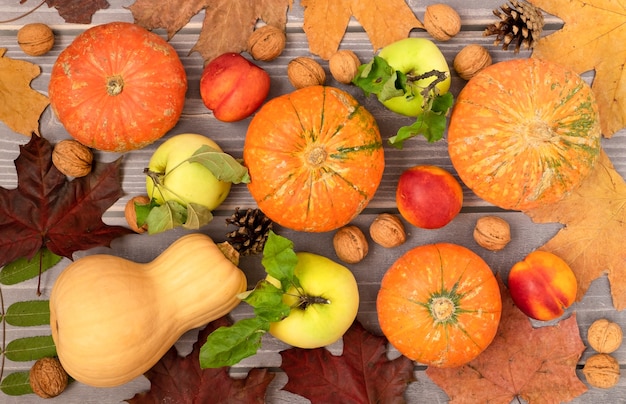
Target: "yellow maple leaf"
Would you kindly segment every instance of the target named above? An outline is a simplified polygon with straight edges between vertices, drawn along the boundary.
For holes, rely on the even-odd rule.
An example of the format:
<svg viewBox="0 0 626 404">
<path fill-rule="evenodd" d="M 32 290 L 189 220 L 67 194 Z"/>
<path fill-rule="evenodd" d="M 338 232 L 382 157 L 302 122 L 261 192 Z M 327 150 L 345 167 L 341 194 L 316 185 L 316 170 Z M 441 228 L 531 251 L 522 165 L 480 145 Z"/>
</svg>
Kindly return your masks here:
<svg viewBox="0 0 626 404">
<path fill-rule="evenodd" d="M 606 273 L 610 284 L 613 304 L 618 311 L 626 308 L 626 249 L 623 244 L 626 239 L 626 184 L 620 175 L 614 168 L 608 156 L 602 151 L 599 160 L 590 175 L 586 178 L 578 189 L 558 202 L 525 212 L 532 220 L 539 223 L 558 222 L 566 225 L 556 235 L 539 249 L 557 254 L 568 263 L 576 275 L 578 285 L 577 300 L 582 299 L 592 281 Z"/>
<path fill-rule="evenodd" d="M 542 38 L 536 43 L 532 56 L 549 60 L 568 65 L 579 73 L 595 69 L 595 76 L 592 87 L 598 101 L 603 135 L 607 138 L 626 126 L 626 72 L 624 68 L 626 61 L 626 0 L 530 0 L 531 3 L 545 11 L 560 18 L 565 22 L 563 28 L 554 33 Z"/>
<path fill-rule="evenodd" d="M 352 15 L 361 24 L 368 36 L 374 51 L 396 41 L 407 37 L 413 28 L 424 28 L 423 24 L 416 18 L 413 12 L 404 0 L 301 0 L 301 5 L 305 8 L 303 27 L 309 43 L 309 50 L 323 59 L 327 60 L 338 50 Z"/>
<path fill-rule="evenodd" d="M 13 59 L 4 56 L 7 48 L 0 48 L 0 88 L 0 119 L 15 132 L 31 137 L 33 133 L 39 135 L 39 119 L 42 113 L 49 103 L 48 97 L 31 88 L 30 84 L 34 78 L 40 75 L 41 69 L 36 65 L 30 62 Z"/>
</svg>

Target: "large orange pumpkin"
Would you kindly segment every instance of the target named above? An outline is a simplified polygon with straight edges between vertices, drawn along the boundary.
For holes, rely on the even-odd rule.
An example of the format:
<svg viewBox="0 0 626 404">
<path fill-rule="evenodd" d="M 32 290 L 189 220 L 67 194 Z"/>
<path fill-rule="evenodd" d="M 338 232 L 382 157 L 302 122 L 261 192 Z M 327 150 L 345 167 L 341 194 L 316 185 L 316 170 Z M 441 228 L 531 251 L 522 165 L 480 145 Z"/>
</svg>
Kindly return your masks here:
<svg viewBox="0 0 626 404">
<path fill-rule="evenodd" d="M 476 254 L 465 247 L 449 243 L 438 243 L 415 247 L 404 254 L 390 267 L 383 277 L 377 299 L 378 318 L 382 331 L 392 345 L 410 359 L 437 367 L 454 367 L 463 365 L 476 357 L 491 343 L 497 332 L 502 309 L 502 304 L 499 285 L 488 264 Z"/>
<path fill-rule="evenodd" d="M 601 132 L 597 104 L 590 86 L 573 71 L 551 62 L 532 58 L 505 61 L 489 66 L 469 81 L 457 97 L 448 128 L 448 149 L 453 165 L 462 181 L 481 198 L 499 207 L 516 210 L 527 210 L 557 201 L 577 187 L 591 170 L 599 156 Z"/>
<path fill-rule="evenodd" d="M 160 138 L 178 122 L 183 108 L 187 86 L 186 72 L 174 48 L 159 36 L 137 25 L 124 22 L 113 22 L 90 28 L 77 36 L 73 42 L 62 51 L 52 68 L 49 86 L 49 97 L 52 108 L 69 134 L 84 145 L 106 151 L 123 152 L 144 147 Z"/>
<path fill-rule="evenodd" d="M 348 93 L 337 88 L 313 85 L 270 100 L 256 114 L 248 127 L 243 150 L 243 157 L 251 178 L 248 187 L 259 207 L 270 219 L 282 226 L 299 231 L 318 232 L 329 231 L 345 225 L 364 209 L 375 193 L 382 178 L 384 167 L 383 145 L 377 124 L 373 116 Z"/>
</svg>

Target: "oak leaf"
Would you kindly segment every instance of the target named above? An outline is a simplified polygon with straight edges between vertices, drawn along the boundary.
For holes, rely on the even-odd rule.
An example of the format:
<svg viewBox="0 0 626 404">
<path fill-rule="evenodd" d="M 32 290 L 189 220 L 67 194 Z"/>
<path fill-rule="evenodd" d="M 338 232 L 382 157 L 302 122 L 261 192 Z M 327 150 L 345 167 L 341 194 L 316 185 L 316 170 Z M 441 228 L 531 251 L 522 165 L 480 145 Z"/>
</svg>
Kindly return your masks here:
<svg viewBox="0 0 626 404">
<path fill-rule="evenodd" d="M 126 227 L 106 225 L 102 220 L 102 214 L 122 196 L 120 177 L 121 158 L 113 162 L 95 164 L 93 171 L 86 176 L 69 181 L 52 163 L 52 145 L 44 138 L 33 135 L 28 143 L 20 146 L 20 153 L 15 162 L 18 181 L 17 188 L 11 189 L 0 188 L 0 266 L 24 257 L 30 259 L 44 247 L 55 254 L 71 259 L 74 252 L 100 246 L 108 246 L 113 239 L 133 232 Z"/>
<path fill-rule="evenodd" d="M 514 304 L 507 289 L 499 277 L 503 306 L 503 310 L 498 331 L 492 343 L 476 358 L 467 364 L 457 368 L 438 368 L 430 366 L 426 371 L 427 376 L 443 389 L 450 398 L 450 404 L 461 403 L 474 403 L 509 404 L 516 397 L 520 397 L 530 404 L 557 403 L 570 401 L 587 391 L 587 386 L 576 376 L 576 367 L 579 359 L 586 347 L 581 340 L 575 313 L 553 326 L 533 328 L 528 317 L 521 312 Z"/>
<path fill-rule="evenodd" d="M 133 398 L 126 400 L 129 404 L 176 403 L 264 403 L 267 387 L 275 376 L 266 369 L 252 368 L 244 379 L 234 379 L 229 376 L 229 367 L 201 369 L 199 362 L 199 352 L 208 335 L 221 326 L 229 326 L 231 323 L 225 316 L 210 323 L 199 331 L 198 339 L 193 346 L 192 352 L 182 358 L 178 353 L 176 347 L 172 347 L 145 375 L 151 381 L 151 387 L 149 391 L 136 394 Z"/>
<path fill-rule="evenodd" d="M 30 62 L 13 59 L 4 56 L 7 48 L 0 48 L 0 88 L 0 102 L 3 106 L 0 110 L 0 118 L 11 130 L 30 137 L 33 133 L 39 135 L 39 118 L 49 103 L 48 97 L 31 88 L 30 83 L 42 73 L 40 67 Z"/>
<path fill-rule="evenodd" d="M 343 355 L 335 356 L 325 348 L 310 349 L 292 348 L 282 351 L 282 368 L 288 376 L 288 382 L 282 389 L 307 398 L 313 403 L 405 403 L 403 396 L 405 389 L 414 379 L 414 363 L 403 355 L 390 361 L 387 357 L 387 338 L 371 335 L 357 320 L 343 336 Z"/>
<path fill-rule="evenodd" d="M 62 18 L 68 23 L 89 24 L 91 23 L 93 14 L 99 10 L 108 8 L 109 4 L 107 0 L 46 0 L 46 3 L 50 8 L 55 7 Z"/>
<path fill-rule="evenodd" d="M 361 24 L 369 38 L 374 51 L 396 41 L 407 37 L 413 28 L 425 28 L 404 0 L 388 0 L 382 1 L 372 0 L 301 0 L 301 5 L 305 8 L 303 27 L 309 43 L 309 50 L 327 61 L 338 49 L 350 21 L 352 16 Z"/>
<path fill-rule="evenodd" d="M 626 71 L 624 67 L 626 63 L 626 2 L 622 0 L 529 0 L 532 4 L 551 14 L 556 15 L 564 21 L 564 26 L 556 32 L 542 38 L 536 43 L 532 56 L 549 60 L 569 66 L 579 73 L 595 69 L 595 75 L 592 86 L 598 102 L 603 136 L 610 137 L 626 125 Z"/>
<path fill-rule="evenodd" d="M 558 255 L 568 263 L 576 275 L 578 285 L 577 300 L 581 300 L 593 280 L 607 272 L 614 306 L 618 310 L 626 309 L 626 250 L 623 245 L 626 235 L 626 182 L 615 169 L 606 153 L 602 151 L 596 166 L 575 192 L 568 195 L 558 202 L 525 212 L 533 221 L 538 223 L 557 222 L 565 225 L 556 235 L 540 248 Z"/>
</svg>

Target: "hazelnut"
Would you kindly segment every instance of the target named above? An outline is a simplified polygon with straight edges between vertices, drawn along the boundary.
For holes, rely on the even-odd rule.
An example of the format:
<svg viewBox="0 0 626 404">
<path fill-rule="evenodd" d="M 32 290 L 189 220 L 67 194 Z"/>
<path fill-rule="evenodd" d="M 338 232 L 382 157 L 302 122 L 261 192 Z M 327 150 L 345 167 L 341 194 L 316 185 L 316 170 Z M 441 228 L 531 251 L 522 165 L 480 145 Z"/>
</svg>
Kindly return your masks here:
<svg viewBox="0 0 626 404">
<path fill-rule="evenodd" d="M 406 235 L 403 223 L 397 216 L 387 213 L 382 213 L 376 217 L 370 226 L 370 235 L 374 242 L 384 247 L 389 248 L 397 247 L 406 241 Z"/>
<path fill-rule="evenodd" d="M 502 250 L 511 240 L 510 227 L 507 221 L 497 216 L 483 216 L 477 220 L 473 234 L 475 241 L 482 247 L 492 251 Z"/>
<path fill-rule="evenodd" d="M 32 56 L 38 56 L 43 55 L 52 49 L 55 40 L 53 31 L 46 25 L 41 23 L 31 23 L 23 26 L 17 33 L 17 40 L 18 44 L 25 54 Z"/>
<path fill-rule="evenodd" d="M 336 232 L 333 238 L 333 244 L 337 257 L 344 262 L 352 264 L 360 262 L 368 253 L 368 244 L 364 234 L 357 226 L 349 225 L 341 228 Z"/>
<path fill-rule="evenodd" d="M 125 218 L 129 226 L 134 232 L 139 233 L 144 233 L 148 228 L 147 224 L 144 223 L 140 228 L 138 225 L 137 220 L 136 209 L 136 205 L 146 205 L 150 203 L 150 198 L 145 195 L 140 195 L 132 198 L 126 203 L 125 208 Z"/>
<path fill-rule="evenodd" d="M 248 51 L 255 60 L 266 61 L 271 61 L 278 57 L 284 50 L 286 43 L 286 33 L 281 29 L 270 25 L 266 25 L 256 29 L 255 29 L 248 39 Z"/>
<path fill-rule="evenodd" d="M 68 375 L 57 358 L 46 357 L 37 360 L 31 368 L 29 374 L 29 383 L 34 393 L 43 398 L 49 398 L 56 397 L 64 391 L 68 383 Z"/>
<path fill-rule="evenodd" d="M 424 26 L 427 32 L 435 39 L 441 41 L 447 41 L 459 33 L 461 29 L 461 20 L 459 14 L 451 7 L 445 4 L 434 4 L 426 7 L 424 18 Z"/>
<path fill-rule="evenodd" d="M 339 50 L 330 57 L 329 62 L 329 69 L 332 76 L 339 82 L 345 84 L 350 84 L 355 76 L 358 74 L 358 69 L 361 63 L 357 55 L 352 50 Z"/>
<path fill-rule="evenodd" d="M 620 376 L 620 369 L 619 362 L 613 357 L 607 354 L 599 353 L 588 358 L 582 370 L 582 371 L 585 376 L 587 381 L 591 386 L 601 388 L 610 388 L 614 386 L 618 383 Z"/>
<path fill-rule="evenodd" d="M 589 345 L 596 351 L 600 353 L 611 353 L 618 349 L 621 345 L 623 336 L 621 327 L 617 323 L 604 319 L 600 319 L 593 322 L 589 328 L 587 337 Z"/>
<path fill-rule="evenodd" d="M 90 148 L 73 139 L 66 139 L 57 143 L 53 150 L 52 157 L 52 161 L 56 168 L 64 174 L 73 177 L 81 177 L 85 176 L 91 172 L 93 160 L 93 154 Z"/>
<path fill-rule="evenodd" d="M 326 79 L 325 71 L 321 65 L 313 59 L 308 57 L 299 57 L 292 60 L 288 63 L 287 72 L 290 83 L 297 89 L 317 85 L 323 85 Z"/>
<path fill-rule="evenodd" d="M 492 64 L 492 59 L 487 49 L 482 46 L 475 44 L 471 44 L 464 47 L 455 57 L 453 63 L 453 67 L 460 77 L 465 80 L 469 80 L 486 67 Z"/>
</svg>

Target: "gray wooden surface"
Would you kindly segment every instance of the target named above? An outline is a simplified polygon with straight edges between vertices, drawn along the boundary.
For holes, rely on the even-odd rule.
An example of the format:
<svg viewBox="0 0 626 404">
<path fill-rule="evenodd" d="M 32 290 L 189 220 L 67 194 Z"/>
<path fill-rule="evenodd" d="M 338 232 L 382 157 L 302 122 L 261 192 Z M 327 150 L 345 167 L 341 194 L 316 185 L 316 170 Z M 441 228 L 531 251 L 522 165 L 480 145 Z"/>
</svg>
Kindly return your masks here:
<svg viewBox="0 0 626 404">
<path fill-rule="evenodd" d="M 464 187 L 465 201 L 463 211 L 450 225 L 438 230 L 421 230 L 407 225 L 408 242 L 397 249 L 389 250 L 370 242 L 370 253 L 362 263 L 350 266 L 359 282 L 361 303 L 358 319 L 373 332 L 378 331 L 375 309 L 375 298 L 381 277 L 390 264 L 405 251 L 416 245 L 438 241 L 453 242 L 467 246 L 482 256 L 494 270 L 505 277 L 512 264 L 551 238 L 560 228 L 559 224 L 534 224 L 524 214 L 498 210 L 482 201 Z M 42 67 L 42 74 L 31 85 L 46 95 L 51 67 L 60 51 L 89 26 L 64 23 L 55 10 L 45 6 L 21 20 L 0 25 L 0 48 L 7 48 L 6 57 L 31 61 Z M 170 41 L 177 49 L 188 74 L 189 86 L 188 97 L 180 123 L 169 133 L 198 132 L 210 136 L 235 157 L 241 157 L 244 136 L 249 120 L 227 124 L 217 121 L 204 107 L 199 97 L 198 81 L 202 70 L 202 61 L 198 53 L 189 54 L 201 27 L 202 16 L 198 15 Z M 365 231 L 377 213 L 384 212 L 397 213 L 394 200 L 395 184 L 403 169 L 416 164 L 435 164 L 454 171 L 447 156 L 445 141 L 434 144 L 418 139 L 407 142 L 404 150 L 400 151 L 386 146 L 386 168 L 381 186 L 366 211 L 353 222 Z M 467 43 L 485 44 L 495 61 L 530 56 L 525 50 L 518 55 L 491 45 L 492 39 L 481 36 L 485 25 L 494 21 L 491 11 L 505 2 L 498 0 L 448 0 L 459 13 L 463 22 L 463 31 L 451 41 L 439 44 L 450 64 L 458 51 Z M 306 38 L 302 31 L 302 11 L 298 0 L 294 0 L 294 8 L 289 12 L 287 46 L 280 58 L 270 63 L 258 63 L 272 75 L 271 97 L 293 90 L 286 78 L 286 63 L 296 56 L 309 55 Z M 626 313 L 613 310 L 606 276 L 593 283 L 583 300 L 575 304 L 568 313 L 576 311 L 582 339 L 586 342 L 586 330 L 593 321 L 603 317 L 618 322 L 626 329 Z M 126 195 L 105 213 L 105 222 L 112 224 L 125 224 L 122 210 L 129 197 L 145 193 L 142 170 L 159 142 L 149 147 L 123 155 L 123 188 Z M 134 235 L 115 240 L 112 249 L 100 248 L 77 255 L 105 252 L 144 262 L 153 258 L 170 242 L 184 234 L 180 229 L 153 236 Z M 48 401 L 63 403 L 118 403 L 149 387 L 149 382 L 142 376 L 119 388 L 99 389 L 74 383 L 60 396 Z M 495 211 L 511 223 L 513 241 L 501 252 L 489 252 L 476 245 L 471 235 L 476 218 Z M 47 56 L 28 58 L 19 48 L 16 41 L 17 30 L 28 22 L 46 22 L 56 31 L 56 45 Z M 15 188 L 16 176 L 13 162 L 27 138 L 12 131 L 0 122 L 0 187 Z M 224 219 L 236 207 L 254 207 L 245 186 L 234 186 L 230 196 L 215 214 L 216 219 L 202 230 L 219 241 L 224 240 L 226 229 Z M 415 364 L 416 380 L 407 388 L 406 398 L 409 403 L 443 403 L 448 401 L 447 395 L 424 374 L 424 366 Z M 335 83 L 329 75 L 327 84 L 341 87 L 352 93 L 375 115 L 385 139 L 394 134 L 397 128 L 411 122 L 382 108 L 373 98 L 364 99 L 360 90 Z M 253 366 L 277 368 L 281 365 L 279 351 L 287 347 L 267 336 L 260 352 L 232 369 L 233 376 L 243 376 Z M 331 240 L 332 234 L 301 234 L 280 229 L 280 233 L 294 240 L 296 248 L 334 257 Z M 369 41 L 357 22 L 352 20 L 341 47 L 354 50 L 364 62 L 373 56 Z M 618 386 L 609 390 L 591 389 L 573 403 L 614 403 L 626 401 L 626 382 L 623 377 Z M 133 22 L 132 14 L 126 9 L 134 0 L 109 0 L 111 7 L 96 12 L 92 25 L 117 20 Z M 602 142 L 619 173 L 626 176 L 626 131 L 622 130 L 611 139 Z M 306 399 L 280 390 L 287 378 L 279 371 L 267 394 L 268 403 L 307 403 Z M 36 279 L 3 289 L 5 307 L 15 301 L 36 298 Z M 41 118 L 41 133 L 53 142 L 68 136 L 48 107 Z M 0 20 L 15 17 L 34 4 L 19 5 L 19 1 L 0 0 Z M 43 298 L 47 298 L 56 276 L 69 261 L 65 260 L 42 276 Z M 48 326 L 29 329 L 7 327 L 6 341 L 22 336 L 49 333 Z M 257 259 L 243 258 L 241 265 L 249 274 L 250 284 L 254 284 L 263 272 Z M 197 329 L 184 335 L 176 345 L 182 355 L 187 354 L 196 338 Z M 0 394 L 0 403 L 29 403 L 40 401 L 33 395 L 13 398 Z M 558 29 L 562 23 L 558 18 L 546 14 L 545 35 Z M 420 21 L 429 2 L 410 0 L 409 4 Z M 16 363 L 6 360 L 4 373 L 28 369 L 31 363 Z M 626 364 L 626 344 L 615 353 L 623 371 Z M 465 82 L 453 74 L 452 90 L 456 95 Z M 251 311 L 242 305 L 233 312 L 234 319 L 248 315 Z M 99 152 L 95 157 L 102 161 L 111 161 L 119 155 Z M 588 350 L 582 356 L 578 372 L 584 382 L 580 368 L 592 351 Z M 424 30 L 414 30 L 410 35 L 428 37 Z M 341 352 L 341 342 L 328 348 L 337 353 Z M 588 72 L 582 76 L 591 83 L 594 73 Z M 321 61 L 327 72 L 327 62 Z M 392 349 L 390 355 L 398 355 Z"/>
</svg>

